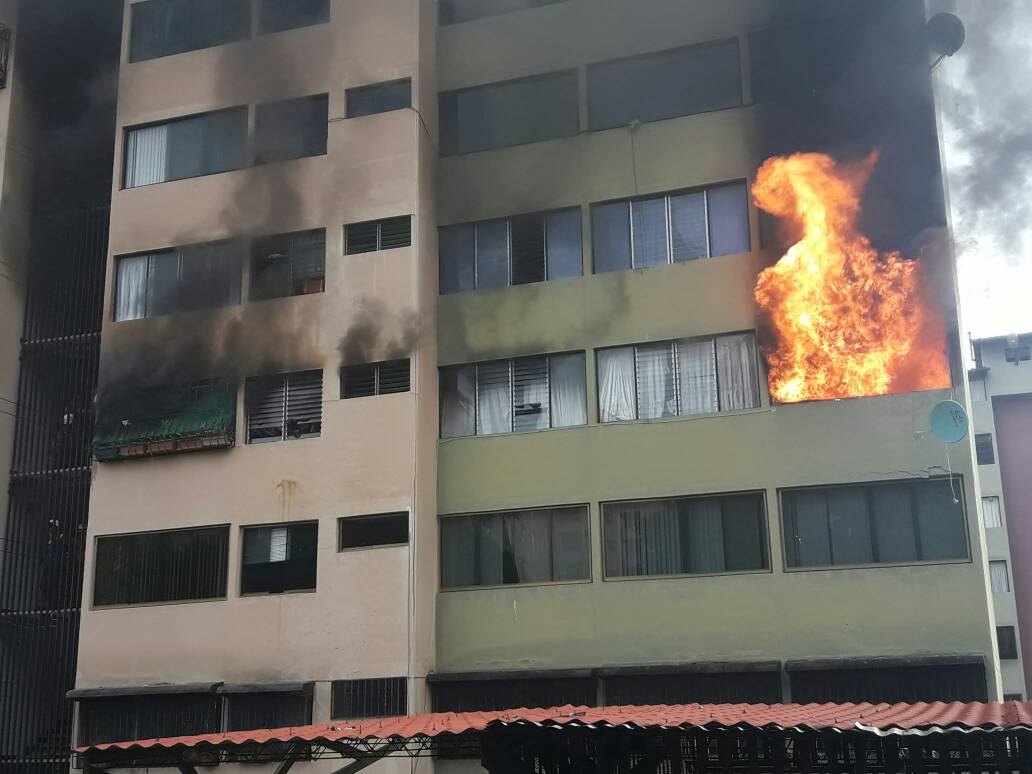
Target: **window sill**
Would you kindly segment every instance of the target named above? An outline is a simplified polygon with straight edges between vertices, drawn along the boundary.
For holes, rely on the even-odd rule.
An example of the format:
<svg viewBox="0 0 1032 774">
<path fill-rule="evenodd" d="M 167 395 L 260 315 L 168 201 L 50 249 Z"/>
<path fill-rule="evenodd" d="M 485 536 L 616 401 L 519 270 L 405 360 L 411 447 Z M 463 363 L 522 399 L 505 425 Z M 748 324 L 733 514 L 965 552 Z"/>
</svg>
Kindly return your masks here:
<svg viewBox="0 0 1032 774">
<path fill-rule="evenodd" d="M 438 593 L 469 592 L 493 590 L 523 589 L 527 588 L 582 585 L 589 585 L 593 583 L 592 578 L 587 579 L 564 581 L 551 581 L 474 586 L 438 587 Z"/>
<path fill-rule="evenodd" d="M 923 561 L 874 563 L 843 565 L 791 567 L 785 566 L 782 572 L 789 573 L 821 572 L 828 571 L 853 570 L 887 569 L 909 567 L 923 567 L 945 565 L 952 565 L 971 564 L 972 560 L 968 558 L 958 559 L 929 560 Z"/>
<path fill-rule="evenodd" d="M 603 577 L 603 582 L 647 581 L 666 580 L 678 580 L 698 578 L 713 578 L 755 575 L 771 575 L 774 571 L 770 568 L 762 569 L 700 573 L 686 573 L 662 575 L 620 576 Z"/>
</svg>

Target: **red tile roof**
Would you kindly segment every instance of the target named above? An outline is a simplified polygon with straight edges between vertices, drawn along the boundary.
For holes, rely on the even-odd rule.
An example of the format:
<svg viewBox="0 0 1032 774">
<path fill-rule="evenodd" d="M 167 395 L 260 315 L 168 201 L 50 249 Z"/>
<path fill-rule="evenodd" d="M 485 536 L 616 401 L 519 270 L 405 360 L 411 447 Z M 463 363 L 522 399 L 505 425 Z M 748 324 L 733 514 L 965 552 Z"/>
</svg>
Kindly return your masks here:
<svg viewBox="0 0 1032 774">
<path fill-rule="evenodd" d="M 251 743 L 302 741 L 309 742 L 349 742 L 398 739 L 423 739 L 481 731 L 491 726 L 521 725 L 656 728 L 847 730 L 859 730 L 882 734 L 920 734 L 961 730 L 1032 730 L 1032 702 L 1003 702 L 883 704 L 748 704 L 581 707 L 568 706 L 546 709 L 523 709 L 462 713 L 439 713 L 358 721 L 342 721 L 299 727 L 209 734 L 111 743 L 78 748 L 75 752 L 140 749 L 160 751 L 201 745 L 228 746 Z"/>
</svg>

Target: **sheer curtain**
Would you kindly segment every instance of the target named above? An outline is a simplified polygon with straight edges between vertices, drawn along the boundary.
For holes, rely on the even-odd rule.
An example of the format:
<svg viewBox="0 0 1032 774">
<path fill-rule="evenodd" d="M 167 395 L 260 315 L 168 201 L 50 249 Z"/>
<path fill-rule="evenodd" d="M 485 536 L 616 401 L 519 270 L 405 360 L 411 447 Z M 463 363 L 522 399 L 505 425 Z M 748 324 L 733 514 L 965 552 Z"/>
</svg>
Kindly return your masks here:
<svg viewBox="0 0 1032 774">
<path fill-rule="evenodd" d="M 724 539 L 721 507 L 720 502 L 715 500 L 686 501 L 686 505 L 689 561 L 686 571 L 694 573 L 711 573 L 725 571 Z"/>
<path fill-rule="evenodd" d="M 475 435 L 476 365 L 465 365 L 442 369 L 441 424 L 441 436 L 447 438 Z"/>
<path fill-rule="evenodd" d="M 512 399 L 510 379 L 510 361 L 483 363 L 477 365 L 477 435 L 507 433 L 512 431 Z"/>
<path fill-rule="evenodd" d="M 549 356 L 549 382 L 551 397 L 552 427 L 566 427 L 586 424 L 586 402 L 585 357 L 584 352 Z"/>
<path fill-rule="evenodd" d="M 115 321 L 120 321 L 141 319 L 147 316 L 147 283 L 149 256 L 143 255 L 123 258 L 119 259 L 117 267 L 116 288 Z"/>
<path fill-rule="evenodd" d="M 606 505 L 604 522 L 607 577 L 620 577 L 677 574 L 683 572 L 681 549 L 679 515 L 676 501 L 657 501 L 640 503 L 622 503 Z"/>
<path fill-rule="evenodd" d="M 166 178 L 168 143 L 168 124 L 163 124 L 130 130 L 126 147 L 125 172 L 124 187 L 129 188 L 163 182 Z"/>
<path fill-rule="evenodd" d="M 670 197 L 673 260 L 677 262 L 704 258 L 708 256 L 705 194 L 701 191 Z"/>
<path fill-rule="evenodd" d="M 598 373 L 600 422 L 626 421 L 637 418 L 636 404 L 635 369 L 634 347 L 621 347 L 599 351 L 597 357 Z"/>
<path fill-rule="evenodd" d="M 716 365 L 713 340 L 677 341 L 678 364 L 680 387 L 680 414 L 686 415 L 716 413 L 718 409 L 717 392 Z"/>
<path fill-rule="evenodd" d="M 550 426 L 549 407 L 548 358 L 544 357 L 518 358 L 513 361 L 513 393 L 514 431 L 523 431 L 545 429 Z"/>
<path fill-rule="evenodd" d="M 506 567 L 504 581 L 515 583 L 543 582 L 552 580 L 551 516 L 549 511 L 526 511 L 503 516 Z"/>
<path fill-rule="evenodd" d="M 637 369 L 638 418 L 643 419 L 677 415 L 676 395 L 673 374 L 672 345 L 668 343 L 641 345 L 634 347 Z"/>
<path fill-rule="evenodd" d="M 754 336 L 750 333 L 717 337 L 716 342 L 716 349 L 719 378 L 719 396 L 720 410 L 724 411 L 754 408 L 759 405 L 757 368 Z"/>
</svg>

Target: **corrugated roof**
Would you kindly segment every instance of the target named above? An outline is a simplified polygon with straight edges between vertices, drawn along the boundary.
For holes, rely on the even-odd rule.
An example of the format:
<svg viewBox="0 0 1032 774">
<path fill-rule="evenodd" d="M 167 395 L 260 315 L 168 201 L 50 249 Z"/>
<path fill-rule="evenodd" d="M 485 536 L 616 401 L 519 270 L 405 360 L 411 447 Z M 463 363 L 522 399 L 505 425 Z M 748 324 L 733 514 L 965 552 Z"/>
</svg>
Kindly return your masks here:
<svg viewBox="0 0 1032 774">
<path fill-rule="evenodd" d="M 489 727 L 510 725 L 657 728 L 857 730 L 881 734 L 921 734 L 952 731 L 1032 729 L 1032 702 L 1003 702 L 884 704 L 775 704 L 666 705 L 599 707 L 569 706 L 546 709 L 521 709 L 464 713 L 438 713 L 358 721 L 342 721 L 299 727 L 209 734 L 103 744 L 76 749 L 80 753 L 118 749 L 168 750 L 202 745 L 221 746 L 276 742 L 352 742 L 377 740 L 429 738 L 483 731 Z"/>
</svg>

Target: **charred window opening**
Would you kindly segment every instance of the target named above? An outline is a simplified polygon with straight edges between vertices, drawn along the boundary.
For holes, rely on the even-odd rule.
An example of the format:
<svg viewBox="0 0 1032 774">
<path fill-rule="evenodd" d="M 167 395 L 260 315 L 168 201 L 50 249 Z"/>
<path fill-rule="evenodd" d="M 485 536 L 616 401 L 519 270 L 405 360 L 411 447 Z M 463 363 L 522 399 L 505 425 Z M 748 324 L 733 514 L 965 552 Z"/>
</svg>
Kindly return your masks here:
<svg viewBox="0 0 1032 774">
<path fill-rule="evenodd" d="M 130 62 L 136 62 L 224 44 L 245 39 L 250 35 L 250 0 L 148 0 L 131 5 Z"/>
<path fill-rule="evenodd" d="M 996 630 L 998 645 L 999 658 L 1002 660 L 1013 660 L 1018 658 L 1016 631 L 1015 626 L 997 626 Z"/>
<path fill-rule="evenodd" d="M 447 25 L 464 22 L 497 15 L 541 7 L 558 3 L 565 0 L 441 0 L 439 7 L 439 21 L 441 25 Z"/>
<path fill-rule="evenodd" d="M 411 79 L 401 79 L 393 81 L 353 88 L 346 91 L 347 114 L 349 118 L 353 118 L 393 111 L 411 107 Z"/>
<path fill-rule="evenodd" d="M 169 693 L 161 694 L 129 695 L 79 699 L 79 742 L 82 746 L 136 739 L 147 739 L 194 734 L 215 733 L 220 730 L 221 702 L 215 693 Z"/>
<path fill-rule="evenodd" d="M 341 367 L 341 396 L 345 399 L 375 396 L 406 392 L 410 391 L 410 359 L 402 359 Z"/>
<path fill-rule="evenodd" d="M 241 575 L 241 594 L 271 594 L 292 591 L 308 591 L 316 589 L 317 549 L 318 526 L 315 522 L 244 528 L 243 534 L 243 559 Z"/>
<path fill-rule="evenodd" d="M 331 717 L 335 719 L 348 720 L 383 717 L 404 716 L 408 713 L 407 690 L 407 677 L 386 677 L 332 681 L 331 691 Z"/>
<path fill-rule="evenodd" d="M 301 372 L 248 378 L 245 387 L 245 399 L 247 418 L 247 443 L 262 443 L 316 437 L 321 434 L 322 404 L 322 370 L 312 370 Z"/>
<path fill-rule="evenodd" d="M 411 245 L 411 216 L 406 215 L 379 220 L 350 224 L 345 227 L 345 254 L 349 255 L 405 247 Z"/>
<path fill-rule="evenodd" d="M 993 437 L 991 433 L 975 434 L 975 442 L 976 460 L 978 465 L 990 465 L 995 464 L 995 454 L 993 441 Z"/>
<path fill-rule="evenodd" d="M 250 297 L 254 300 L 259 300 L 324 292 L 325 286 L 325 229 L 274 235 L 257 238 L 251 243 L 251 278 Z"/>
<path fill-rule="evenodd" d="M 338 551 L 358 548 L 405 545 L 409 540 L 409 515 L 407 511 L 339 518 Z"/>
<path fill-rule="evenodd" d="M 260 13 L 260 29 L 263 34 L 267 34 L 320 24 L 329 21 L 330 15 L 330 5 L 329 0 L 261 0 Z"/>
<path fill-rule="evenodd" d="M 228 562 L 228 526 L 213 527 L 98 537 L 95 551 L 93 605 L 98 606 L 146 604 L 210 599 L 225 597 Z"/>
<path fill-rule="evenodd" d="M 264 164 L 327 154 L 328 118 L 328 96 L 324 94 L 257 105 L 255 111 L 255 164 Z"/>
</svg>

